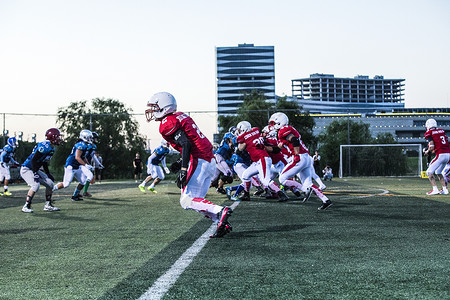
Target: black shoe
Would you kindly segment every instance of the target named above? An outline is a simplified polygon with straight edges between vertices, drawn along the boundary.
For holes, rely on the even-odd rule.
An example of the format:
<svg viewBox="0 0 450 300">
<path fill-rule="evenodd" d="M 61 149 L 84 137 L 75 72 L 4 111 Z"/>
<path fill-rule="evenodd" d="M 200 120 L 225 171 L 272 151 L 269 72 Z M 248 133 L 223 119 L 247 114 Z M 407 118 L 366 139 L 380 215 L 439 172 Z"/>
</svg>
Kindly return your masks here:
<svg viewBox="0 0 450 300">
<path fill-rule="evenodd" d="M 259 187 L 257 187 L 257 191 L 252 195 L 257 196 L 264 196 L 262 195 L 266 192 L 265 191 L 263 188 Z"/>
<path fill-rule="evenodd" d="M 72 201 L 83 201 L 83 198 L 79 195 L 75 196 L 72 196 Z"/>
<path fill-rule="evenodd" d="M 293 192 L 297 198 L 299 198 L 303 195 L 302 194 L 299 190 L 297 190 L 293 191 Z"/>
<path fill-rule="evenodd" d="M 222 194 L 227 194 L 227 193 L 224 188 L 218 188 L 217 187 L 216 192 Z"/>
<path fill-rule="evenodd" d="M 279 200 L 277 201 L 281 202 L 285 202 L 289 199 L 287 195 L 284 192 L 280 190 L 280 191 L 277 192 L 277 194 L 279 198 Z"/>
<path fill-rule="evenodd" d="M 249 192 L 245 192 L 244 190 L 244 195 L 239 198 L 240 201 L 250 201 L 250 199 Z"/>
<path fill-rule="evenodd" d="M 326 201 L 326 202 L 322 204 L 322 206 L 317 209 L 319 210 L 325 210 L 329 207 L 333 205 L 333 203 L 329 200 Z"/>
<path fill-rule="evenodd" d="M 313 190 L 311 189 L 313 188 L 308 188 L 305 196 L 302 201 L 303 203 L 307 201 L 308 201 L 311 196 Z"/>
<path fill-rule="evenodd" d="M 233 211 L 230 207 L 224 207 L 218 214 L 218 218 L 219 222 L 218 223 L 217 228 L 214 234 L 209 237 L 214 238 L 218 238 L 222 237 L 228 233 L 232 230 L 232 226 L 231 225 L 228 221 L 229 216 L 231 215 Z"/>
</svg>

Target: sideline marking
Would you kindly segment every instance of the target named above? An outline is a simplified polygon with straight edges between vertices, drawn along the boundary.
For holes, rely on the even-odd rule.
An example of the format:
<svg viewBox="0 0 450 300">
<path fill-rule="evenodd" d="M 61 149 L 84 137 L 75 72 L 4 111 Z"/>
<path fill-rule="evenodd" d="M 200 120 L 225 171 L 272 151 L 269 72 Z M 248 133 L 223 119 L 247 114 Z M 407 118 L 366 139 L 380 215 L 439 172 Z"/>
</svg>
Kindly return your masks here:
<svg viewBox="0 0 450 300">
<path fill-rule="evenodd" d="M 213 223 L 193 244 L 193 245 L 184 252 L 180 257 L 171 267 L 166 273 L 159 277 L 151 287 L 142 295 L 137 300 L 148 300 L 161 299 L 167 292 L 193 260 L 200 252 L 206 244 L 210 238 L 209 236 L 212 235 L 217 227 L 217 223 Z M 240 202 L 236 200 L 231 207 L 234 210 L 238 206 Z"/>
</svg>

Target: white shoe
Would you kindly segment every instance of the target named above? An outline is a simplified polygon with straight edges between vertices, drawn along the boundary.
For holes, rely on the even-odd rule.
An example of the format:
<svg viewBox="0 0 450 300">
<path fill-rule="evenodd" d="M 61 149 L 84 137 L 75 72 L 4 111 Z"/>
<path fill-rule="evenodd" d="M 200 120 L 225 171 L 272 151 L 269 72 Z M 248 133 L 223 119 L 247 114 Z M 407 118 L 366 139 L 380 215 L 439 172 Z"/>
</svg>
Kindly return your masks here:
<svg viewBox="0 0 450 300">
<path fill-rule="evenodd" d="M 22 209 L 22 212 L 27 213 L 33 213 L 33 210 L 25 204 Z"/>
<path fill-rule="evenodd" d="M 319 186 L 319 189 L 323 191 L 324 190 L 327 188 L 325 185 L 321 185 L 323 186 Z"/>
<path fill-rule="evenodd" d="M 43 210 L 46 211 L 60 211 L 60 208 L 56 207 L 55 207 L 51 204 L 47 204 L 45 205 Z"/>
<path fill-rule="evenodd" d="M 448 195 L 449 193 L 448 189 L 442 189 L 438 192 L 441 194 Z"/>
<path fill-rule="evenodd" d="M 426 193 L 428 194 L 425 195 L 436 195 L 440 194 L 440 191 L 436 190 L 432 190 Z"/>
</svg>

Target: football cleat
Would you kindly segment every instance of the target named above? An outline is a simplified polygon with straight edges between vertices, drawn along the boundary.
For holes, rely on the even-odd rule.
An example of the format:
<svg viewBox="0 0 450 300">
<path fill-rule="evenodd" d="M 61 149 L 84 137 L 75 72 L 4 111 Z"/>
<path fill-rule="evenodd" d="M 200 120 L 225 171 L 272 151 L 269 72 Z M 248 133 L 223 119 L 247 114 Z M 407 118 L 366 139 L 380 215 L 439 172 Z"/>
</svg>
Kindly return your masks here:
<svg viewBox="0 0 450 300">
<path fill-rule="evenodd" d="M 138 186 L 141 192 L 145 193 L 145 187 L 140 185 Z"/>
<path fill-rule="evenodd" d="M 425 195 L 436 195 L 440 194 L 440 191 L 436 190 L 432 190 L 426 193 L 428 194 Z"/>
<path fill-rule="evenodd" d="M 45 204 L 44 209 L 42 210 L 47 211 L 60 211 L 60 208 L 56 207 L 53 206 L 52 203 L 48 203 L 50 204 Z"/>
<path fill-rule="evenodd" d="M 278 202 L 285 202 L 289 199 L 288 197 L 284 192 L 280 190 L 280 191 L 277 192 L 278 198 L 279 198 Z"/>
<path fill-rule="evenodd" d="M 156 194 L 157 192 L 155 189 L 155 188 L 148 187 L 148 190 L 151 191 L 151 192 Z"/>
<path fill-rule="evenodd" d="M 325 200 L 327 201 L 323 203 L 322 206 L 319 207 L 318 210 L 325 210 L 329 207 L 333 205 L 333 203 L 329 200 Z"/>
<path fill-rule="evenodd" d="M 232 226 L 231 225 L 228 221 L 229 216 L 231 215 L 233 211 L 230 207 L 225 207 L 217 214 L 218 218 L 218 221 L 217 228 L 214 234 L 209 237 L 213 238 L 217 238 L 222 237 L 228 233 L 232 230 Z"/>
<path fill-rule="evenodd" d="M 308 201 L 311 196 L 312 192 L 312 188 L 308 188 L 306 194 L 305 192 L 305 196 L 302 201 L 303 203 L 307 201 Z"/>
<path fill-rule="evenodd" d="M 324 190 L 327 188 L 326 185 L 321 185 L 323 186 L 319 186 L 319 189 L 323 191 Z"/>
<path fill-rule="evenodd" d="M 450 194 L 449 193 L 448 189 L 442 189 L 438 192 L 441 194 L 445 194 L 444 195 Z"/>
<path fill-rule="evenodd" d="M 5 196 L 12 196 L 12 193 L 8 192 L 10 191 L 6 191 L 2 194 Z"/>
<path fill-rule="evenodd" d="M 84 192 L 83 195 L 85 197 L 92 197 L 92 194 L 88 193 L 89 192 Z"/>
<path fill-rule="evenodd" d="M 83 198 L 79 195 L 75 196 L 73 196 L 71 197 L 72 201 L 83 201 Z"/>
<path fill-rule="evenodd" d="M 249 192 L 245 192 L 245 190 L 243 196 L 242 195 L 239 199 L 239 201 L 250 201 L 250 197 Z"/>
<path fill-rule="evenodd" d="M 301 191 L 300 191 L 297 189 L 296 189 L 292 192 L 294 193 L 296 197 L 300 198 L 302 195 Z"/>
<path fill-rule="evenodd" d="M 229 200 L 231 200 L 231 188 L 229 187 L 227 187 L 225 188 L 226 194 Z"/>
<path fill-rule="evenodd" d="M 32 211 L 31 206 L 29 206 L 26 204 L 25 204 L 22 209 L 22 212 L 27 213 L 33 213 L 33 209 Z"/>
<path fill-rule="evenodd" d="M 262 196 L 265 192 L 265 190 L 263 188 L 259 187 L 257 187 L 257 191 L 252 195 L 257 196 Z"/>
<path fill-rule="evenodd" d="M 217 187 L 216 192 L 222 194 L 226 194 L 227 193 L 224 188 L 218 188 Z"/>
</svg>

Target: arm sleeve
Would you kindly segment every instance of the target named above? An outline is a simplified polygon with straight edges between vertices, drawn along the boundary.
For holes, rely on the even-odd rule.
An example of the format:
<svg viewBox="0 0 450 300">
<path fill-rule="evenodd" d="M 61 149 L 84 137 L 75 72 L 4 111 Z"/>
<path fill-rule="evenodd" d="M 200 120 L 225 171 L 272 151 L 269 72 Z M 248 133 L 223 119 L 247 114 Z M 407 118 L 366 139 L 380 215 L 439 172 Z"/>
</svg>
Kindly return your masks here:
<svg viewBox="0 0 450 300">
<path fill-rule="evenodd" d="M 182 162 L 181 167 L 183 168 L 187 168 L 190 160 L 191 150 L 191 144 L 183 130 L 177 130 L 174 135 L 174 139 L 175 143 L 181 146 L 182 150 Z"/>
</svg>

